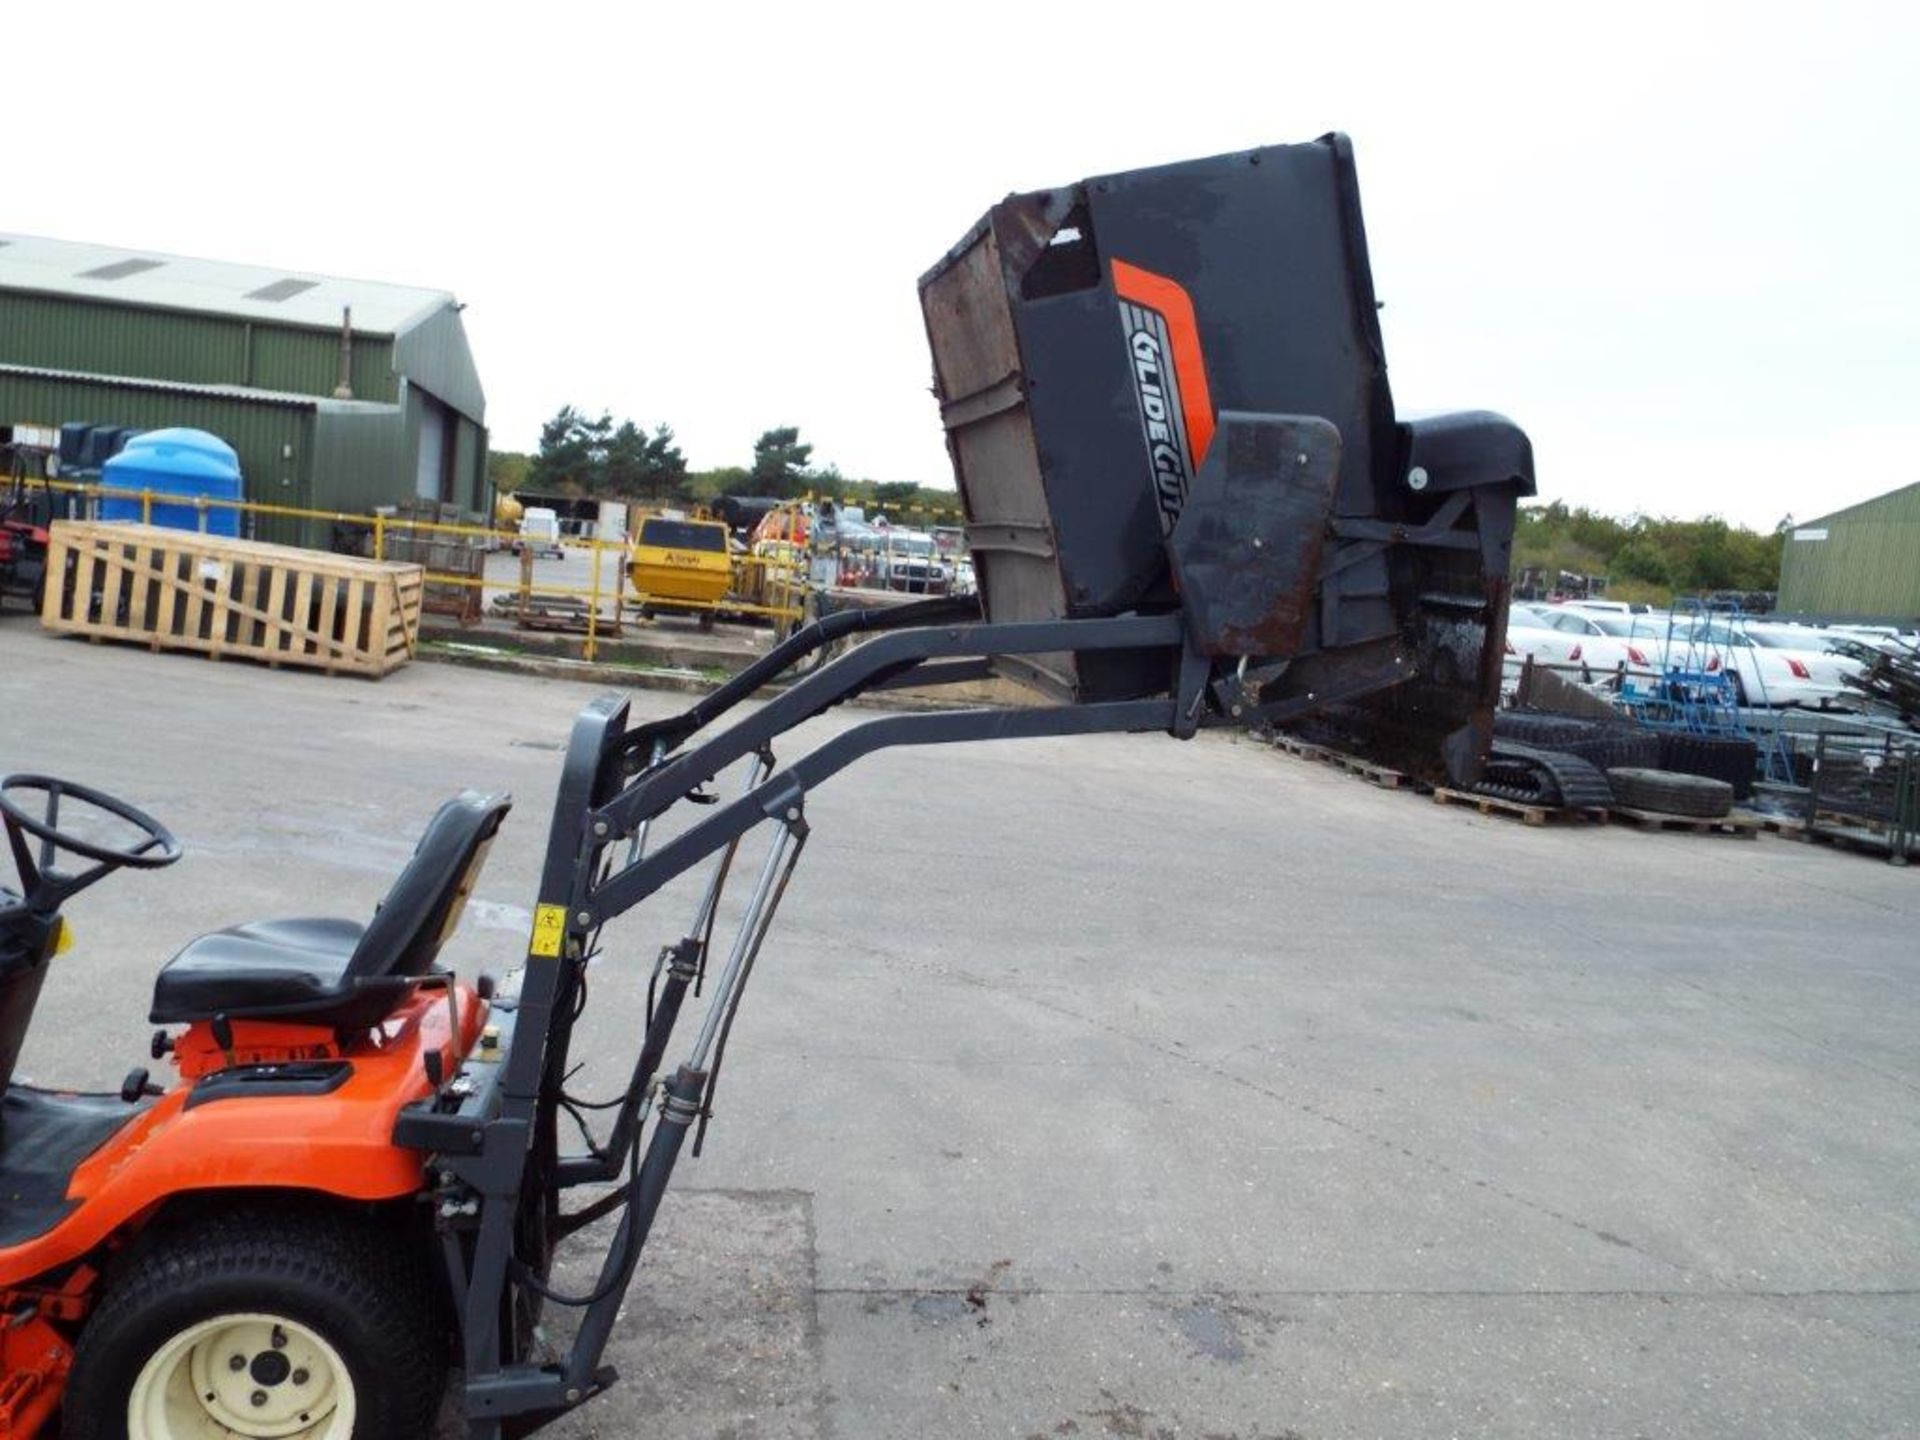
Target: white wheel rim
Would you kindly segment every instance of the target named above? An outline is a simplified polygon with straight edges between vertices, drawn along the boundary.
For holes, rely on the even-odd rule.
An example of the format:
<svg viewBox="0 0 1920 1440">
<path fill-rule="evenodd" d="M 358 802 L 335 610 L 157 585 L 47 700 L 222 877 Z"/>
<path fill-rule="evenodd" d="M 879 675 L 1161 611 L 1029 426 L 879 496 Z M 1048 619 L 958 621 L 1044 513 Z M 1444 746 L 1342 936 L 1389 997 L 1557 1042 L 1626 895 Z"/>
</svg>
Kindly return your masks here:
<svg viewBox="0 0 1920 1440">
<path fill-rule="evenodd" d="M 131 1390 L 128 1407 L 128 1440 L 350 1440 L 355 1420 L 355 1396 L 351 1378 L 337 1351 L 311 1327 L 266 1313 L 238 1313 L 207 1319 L 174 1335 L 146 1361 Z"/>
</svg>

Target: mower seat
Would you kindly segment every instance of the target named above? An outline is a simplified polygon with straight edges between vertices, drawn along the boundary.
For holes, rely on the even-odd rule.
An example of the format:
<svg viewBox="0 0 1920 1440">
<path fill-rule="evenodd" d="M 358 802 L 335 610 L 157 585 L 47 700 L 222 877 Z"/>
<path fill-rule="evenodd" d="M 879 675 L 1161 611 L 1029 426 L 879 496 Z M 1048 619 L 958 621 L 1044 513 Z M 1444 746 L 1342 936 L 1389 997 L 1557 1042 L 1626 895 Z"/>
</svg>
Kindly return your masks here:
<svg viewBox="0 0 1920 1440">
<path fill-rule="evenodd" d="M 150 1020 L 160 1025 L 245 1017 L 363 1030 L 385 1018 L 430 967 L 455 925 L 511 801 L 507 796 L 467 792 L 444 804 L 431 820 L 412 857 L 367 925 L 336 919 L 296 919 L 254 922 L 211 933 L 193 941 L 162 968 L 156 980 Z"/>
</svg>

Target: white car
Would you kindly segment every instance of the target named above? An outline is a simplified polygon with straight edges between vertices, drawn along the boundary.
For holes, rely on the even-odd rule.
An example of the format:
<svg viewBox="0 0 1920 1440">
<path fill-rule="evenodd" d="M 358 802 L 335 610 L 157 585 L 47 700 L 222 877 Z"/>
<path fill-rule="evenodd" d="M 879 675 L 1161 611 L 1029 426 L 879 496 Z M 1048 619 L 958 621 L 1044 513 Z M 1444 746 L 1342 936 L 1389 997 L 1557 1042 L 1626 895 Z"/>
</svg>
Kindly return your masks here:
<svg viewBox="0 0 1920 1440">
<path fill-rule="evenodd" d="M 1917 646 L 1912 632 L 1902 632 L 1891 626 L 1867 626 L 1845 625 L 1816 626 L 1782 621 L 1765 621 L 1763 626 L 1768 632 L 1778 634 L 1782 648 L 1841 653 L 1854 644 L 1864 644 L 1876 647 L 1891 646 L 1898 650 L 1912 650 Z"/>
<path fill-rule="evenodd" d="M 1730 674 L 1736 699 L 1744 706 L 1846 708 L 1859 694 L 1843 683 L 1843 676 L 1861 673 L 1860 662 L 1820 649 L 1807 627 L 1710 619 L 1675 626 L 1670 643 L 1660 650 L 1658 669 Z"/>
<path fill-rule="evenodd" d="M 565 551 L 561 543 L 560 525 L 556 512 L 550 508 L 529 507 L 523 513 L 518 534 L 512 544 L 513 553 L 517 555 L 529 549 L 537 557 L 565 558 Z"/>
<path fill-rule="evenodd" d="M 1629 670 L 1650 673 L 1658 669 L 1661 644 L 1667 628 L 1665 618 L 1610 610 L 1580 610 L 1568 606 L 1526 607 L 1532 625 L 1508 624 L 1506 660 L 1516 666 L 1530 655 L 1536 662 L 1574 672 L 1582 679 L 1596 679 L 1618 671 L 1624 664 Z"/>
<path fill-rule="evenodd" d="M 1741 629 L 1711 637 L 1709 641 L 1732 666 L 1736 691 L 1746 704 L 1830 708 L 1859 695 L 1844 684 L 1844 676 L 1861 674 L 1860 662 L 1827 652 L 1797 627 L 1750 624 Z"/>
<path fill-rule="evenodd" d="M 1544 607 L 1515 602 L 1510 605 L 1504 641 L 1502 692 L 1512 692 L 1517 686 L 1522 667 L 1529 657 L 1541 664 L 1563 664 L 1564 637 L 1548 625 Z"/>
<path fill-rule="evenodd" d="M 1645 602 L 1632 602 L 1591 599 L 1587 600 L 1572 600 L 1560 602 L 1560 608 L 1579 610 L 1601 613 L 1646 615 L 1651 613 L 1652 607 Z"/>
</svg>

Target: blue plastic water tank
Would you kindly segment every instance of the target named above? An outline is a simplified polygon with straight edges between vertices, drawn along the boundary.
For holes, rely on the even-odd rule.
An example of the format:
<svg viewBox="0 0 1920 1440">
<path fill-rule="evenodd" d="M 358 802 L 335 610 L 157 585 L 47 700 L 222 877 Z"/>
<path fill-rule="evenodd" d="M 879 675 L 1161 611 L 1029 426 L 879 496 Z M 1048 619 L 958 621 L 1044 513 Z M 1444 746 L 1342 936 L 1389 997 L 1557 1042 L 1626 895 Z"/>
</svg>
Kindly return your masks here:
<svg viewBox="0 0 1920 1440">
<path fill-rule="evenodd" d="M 190 501 L 203 496 L 211 500 L 240 501 L 243 497 L 243 478 L 237 454 L 227 443 L 207 432 L 189 428 L 170 428 L 137 434 L 102 467 L 103 484 L 113 488 L 187 497 L 188 504 L 152 503 L 150 524 L 193 531 L 201 530 L 201 511 Z M 241 511 L 218 506 L 205 511 L 205 533 L 236 538 L 241 532 Z M 141 500 L 129 497 L 103 497 L 99 510 L 102 520 L 139 521 L 142 517 Z"/>
</svg>

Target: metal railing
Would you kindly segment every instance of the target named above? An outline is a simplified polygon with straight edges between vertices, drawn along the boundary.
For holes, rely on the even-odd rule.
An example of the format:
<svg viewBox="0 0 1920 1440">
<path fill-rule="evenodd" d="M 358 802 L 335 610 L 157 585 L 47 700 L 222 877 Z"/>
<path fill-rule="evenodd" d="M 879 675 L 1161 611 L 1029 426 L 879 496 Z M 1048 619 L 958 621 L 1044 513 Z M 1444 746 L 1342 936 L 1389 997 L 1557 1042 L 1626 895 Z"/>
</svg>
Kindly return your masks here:
<svg viewBox="0 0 1920 1440">
<path fill-rule="evenodd" d="M 600 610 L 610 598 L 613 605 L 612 626 L 618 628 L 624 608 L 639 611 L 655 608 L 768 618 L 782 633 L 804 616 L 806 575 L 798 568 L 737 556 L 729 595 L 713 601 L 649 594 L 632 587 L 627 566 L 631 541 L 561 535 L 553 543 L 568 551 L 585 551 L 593 557 L 587 585 L 541 582 L 534 573 L 530 550 L 523 552 L 519 584 L 505 586 L 481 573 L 475 576 L 424 567 L 427 585 L 518 593 L 517 613 L 523 618 L 533 611 L 537 597 L 565 597 L 583 602 L 583 659 L 596 660 L 603 629 Z M 480 541 L 488 553 L 511 549 L 525 539 L 517 531 L 467 523 L 419 519 L 410 515 L 337 511 L 119 487 L 96 481 L 44 480 L 50 490 L 75 496 L 82 509 L 77 518 L 96 518 L 103 499 L 138 502 L 141 523 L 152 524 L 155 509 L 193 509 L 199 533 L 207 533 L 212 514 L 232 511 L 246 517 L 301 520 L 367 531 L 370 558 L 386 560 L 395 540 L 439 535 Z M 614 554 L 612 583 L 604 583 L 604 556 Z"/>
</svg>

